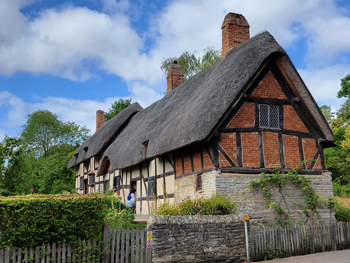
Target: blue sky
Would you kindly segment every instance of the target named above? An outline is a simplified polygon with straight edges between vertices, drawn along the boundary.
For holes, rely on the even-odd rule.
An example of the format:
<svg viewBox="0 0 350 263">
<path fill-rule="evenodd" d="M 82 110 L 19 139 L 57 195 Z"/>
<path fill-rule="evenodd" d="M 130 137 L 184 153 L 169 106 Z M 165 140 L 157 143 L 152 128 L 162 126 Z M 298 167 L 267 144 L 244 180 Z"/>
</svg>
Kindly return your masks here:
<svg viewBox="0 0 350 263">
<path fill-rule="evenodd" d="M 319 105 L 330 105 L 335 111 L 343 101 L 335 97 L 340 87 L 340 79 L 350 73 L 350 2 L 345 0 L 215 0 L 181 0 L 173 1 L 151 0 L 69 0 L 2 0 L 0 4 L 0 93 L 0 140 L 7 134 L 13 137 L 19 133 L 29 114 L 39 109 L 47 109 L 57 114 L 62 121 L 73 121 L 94 131 L 96 110 L 107 110 L 116 98 L 129 98 L 145 107 L 161 98 L 166 85 L 165 74 L 159 69 L 163 58 L 180 55 L 183 51 L 198 51 L 199 56 L 208 45 L 221 51 L 221 26 L 224 16 L 229 12 L 242 13 L 249 22 L 251 36 L 267 29 L 288 53 Z"/>
</svg>

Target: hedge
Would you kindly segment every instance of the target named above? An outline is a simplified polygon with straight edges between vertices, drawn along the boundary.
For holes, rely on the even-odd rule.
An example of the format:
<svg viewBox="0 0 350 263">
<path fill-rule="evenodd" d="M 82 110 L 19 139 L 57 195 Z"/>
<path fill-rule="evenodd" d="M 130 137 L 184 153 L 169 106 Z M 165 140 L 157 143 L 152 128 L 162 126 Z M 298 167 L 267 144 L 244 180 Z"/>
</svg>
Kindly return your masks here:
<svg viewBox="0 0 350 263">
<path fill-rule="evenodd" d="M 92 240 L 100 240 L 102 236 L 102 232 L 106 212 L 105 201 L 106 196 L 96 195 L 49 195 L 39 196 L 35 195 L 33 196 L 0 197 L 0 248 L 7 246 L 19 248 L 48 244 L 65 242 L 74 245 L 79 239 Z"/>
</svg>

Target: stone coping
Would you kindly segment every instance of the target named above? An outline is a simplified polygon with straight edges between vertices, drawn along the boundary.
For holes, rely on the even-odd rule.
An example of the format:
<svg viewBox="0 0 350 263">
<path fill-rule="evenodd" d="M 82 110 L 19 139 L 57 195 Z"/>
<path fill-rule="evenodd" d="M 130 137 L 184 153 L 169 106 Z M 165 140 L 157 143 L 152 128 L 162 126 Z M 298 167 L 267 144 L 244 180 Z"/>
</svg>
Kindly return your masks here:
<svg viewBox="0 0 350 263">
<path fill-rule="evenodd" d="M 156 225 L 161 224 L 192 224 L 213 223 L 223 223 L 242 222 L 243 224 L 243 215 L 229 214 L 231 215 L 196 215 L 190 216 L 192 215 L 180 216 L 150 216 L 148 220 L 148 224 L 152 224 Z"/>
</svg>

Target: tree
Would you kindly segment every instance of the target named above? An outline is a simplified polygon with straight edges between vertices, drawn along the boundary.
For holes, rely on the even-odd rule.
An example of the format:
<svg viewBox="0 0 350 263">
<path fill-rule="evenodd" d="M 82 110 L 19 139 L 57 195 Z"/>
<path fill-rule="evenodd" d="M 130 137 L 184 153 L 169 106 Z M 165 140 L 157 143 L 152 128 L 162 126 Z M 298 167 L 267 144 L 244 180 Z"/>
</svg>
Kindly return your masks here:
<svg viewBox="0 0 350 263">
<path fill-rule="evenodd" d="M 335 139 L 335 147 L 325 149 L 324 153 L 326 168 L 332 172 L 332 176 L 335 194 L 350 197 L 350 126 L 349 122 L 350 118 L 350 75 L 348 75 L 341 80 L 341 88 L 337 95 L 339 99 L 343 97 L 347 98 L 346 102 L 340 107 L 336 114 L 336 118 L 333 118 L 331 122 L 331 126 Z M 328 122 L 327 114 L 330 113 L 330 108 L 326 106 L 322 110 Z"/>
<path fill-rule="evenodd" d="M 164 58 L 161 67 L 162 71 L 167 75 L 168 68 L 171 63 L 176 60 L 182 66 L 184 74 L 184 79 L 185 81 L 194 75 L 216 62 L 221 60 L 221 56 L 220 51 L 214 50 L 214 47 L 209 47 L 203 50 L 204 54 L 201 58 L 196 56 L 196 50 L 192 53 L 186 51 L 182 53 L 179 57 Z"/>
<path fill-rule="evenodd" d="M 26 152 L 25 148 L 21 140 L 17 138 L 5 136 L 4 140 L 0 144 L 0 188 L 6 189 L 11 192 L 18 192 L 25 187 L 25 180 L 23 180 L 23 176 L 31 170 L 28 166 L 29 156 Z"/>
<path fill-rule="evenodd" d="M 89 131 L 86 127 L 81 127 L 75 123 L 69 122 L 64 122 L 58 119 L 57 115 L 47 110 L 40 110 L 28 115 L 28 119 L 20 136 L 23 141 L 27 146 L 31 150 L 39 156 L 41 155 L 48 158 L 49 150 L 56 145 L 68 144 L 73 145 L 79 145 L 87 139 Z"/>
<path fill-rule="evenodd" d="M 348 74 L 348 75 L 341 79 L 341 88 L 338 93 L 337 96 L 339 98 L 345 97 L 349 99 L 350 97 L 350 74 Z"/>
<path fill-rule="evenodd" d="M 324 105 L 320 107 L 320 109 L 322 112 L 329 125 L 331 125 L 333 118 L 334 120 L 334 115 L 335 113 L 331 111 L 331 106 Z"/>
<path fill-rule="evenodd" d="M 130 105 L 132 100 L 131 98 L 129 99 L 122 99 L 116 100 L 111 104 L 111 108 L 104 114 L 105 121 L 107 121 L 111 119 L 124 109 Z"/>
</svg>

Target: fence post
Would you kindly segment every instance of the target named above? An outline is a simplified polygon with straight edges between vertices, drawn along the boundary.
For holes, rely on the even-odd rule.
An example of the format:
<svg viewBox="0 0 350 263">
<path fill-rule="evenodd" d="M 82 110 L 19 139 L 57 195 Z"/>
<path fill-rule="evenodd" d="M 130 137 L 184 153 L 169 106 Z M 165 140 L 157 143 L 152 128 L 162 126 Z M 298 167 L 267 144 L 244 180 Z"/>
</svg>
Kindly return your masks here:
<svg viewBox="0 0 350 263">
<path fill-rule="evenodd" d="M 107 223 L 104 227 L 103 239 L 105 246 L 105 254 L 103 258 L 102 263 L 109 263 L 110 249 L 110 228 Z"/>
<path fill-rule="evenodd" d="M 146 246 L 146 263 L 152 263 L 152 238 L 150 239 L 151 241 L 149 241 L 149 240 L 148 236 L 149 237 L 148 235 L 150 232 L 152 236 L 152 225 L 150 224 L 148 224 L 146 228 L 146 234 L 147 236 L 146 243 L 147 241 Z M 149 246 L 149 242 L 151 243 L 150 244 Z"/>
<path fill-rule="evenodd" d="M 249 259 L 249 244 L 248 229 L 247 223 L 250 219 L 249 216 L 244 216 L 244 221 L 245 231 L 246 247 L 247 261 L 248 263 L 250 262 Z"/>
</svg>

